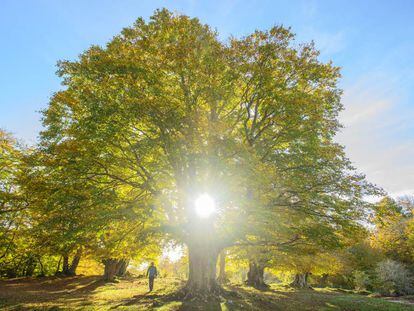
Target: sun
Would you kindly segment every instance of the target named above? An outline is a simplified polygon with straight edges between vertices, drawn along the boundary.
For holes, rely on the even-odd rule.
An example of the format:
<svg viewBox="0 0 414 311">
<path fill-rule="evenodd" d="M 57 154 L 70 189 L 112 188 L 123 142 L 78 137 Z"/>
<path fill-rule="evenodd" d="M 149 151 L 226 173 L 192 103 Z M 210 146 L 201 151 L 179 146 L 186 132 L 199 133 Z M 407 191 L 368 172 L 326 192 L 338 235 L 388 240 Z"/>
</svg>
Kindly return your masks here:
<svg viewBox="0 0 414 311">
<path fill-rule="evenodd" d="M 216 210 L 215 201 L 209 194 L 205 193 L 199 196 L 195 201 L 195 210 L 198 216 L 202 218 L 207 218 L 211 216 Z"/>
</svg>

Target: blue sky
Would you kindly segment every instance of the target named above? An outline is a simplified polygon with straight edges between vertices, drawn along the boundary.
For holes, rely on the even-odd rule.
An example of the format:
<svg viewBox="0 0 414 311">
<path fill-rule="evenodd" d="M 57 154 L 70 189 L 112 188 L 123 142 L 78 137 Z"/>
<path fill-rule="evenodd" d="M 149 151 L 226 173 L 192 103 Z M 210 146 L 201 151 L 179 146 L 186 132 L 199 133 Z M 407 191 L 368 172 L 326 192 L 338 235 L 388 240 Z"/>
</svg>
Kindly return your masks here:
<svg viewBox="0 0 414 311">
<path fill-rule="evenodd" d="M 358 169 L 366 174 L 369 180 L 378 184 L 395 196 L 414 192 L 414 1 L 311 1 L 212 1 L 153 1 L 135 0 L 101 1 L 18 0 L 0 0 L 0 127 L 9 131 L 29 144 L 34 143 L 41 126 L 39 110 L 45 108 L 52 93 L 60 88 L 60 81 L 55 75 L 57 61 L 61 59 L 73 59 L 92 44 L 104 44 L 124 27 L 132 24 L 138 16 L 148 18 L 156 8 L 164 7 L 199 18 L 218 30 L 224 41 L 229 35 L 241 36 L 257 29 L 264 29 L 276 24 L 291 26 L 299 42 L 314 40 L 321 53 L 321 60 L 331 60 L 342 69 L 341 86 L 344 90 L 343 102 L 346 109 L 341 115 L 341 120 L 345 127 L 336 139 L 346 146 L 347 153 Z"/>
</svg>

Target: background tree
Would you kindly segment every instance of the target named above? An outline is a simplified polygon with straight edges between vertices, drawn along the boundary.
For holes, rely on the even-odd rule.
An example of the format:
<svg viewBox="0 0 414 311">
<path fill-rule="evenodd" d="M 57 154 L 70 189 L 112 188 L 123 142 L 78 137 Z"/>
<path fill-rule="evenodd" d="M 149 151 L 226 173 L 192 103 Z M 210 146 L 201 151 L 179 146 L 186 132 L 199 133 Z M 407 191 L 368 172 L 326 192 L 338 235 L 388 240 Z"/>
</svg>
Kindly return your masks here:
<svg viewBox="0 0 414 311">
<path fill-rule="evenodd" d="M 385 197 L 379 202 L 376 210 L 377 212 L 374 219 L 375 228 L 372 236 L 371 237 L 371 243 L 373 247 L 381 251 L 386 257 L 408 264 L 413 264 L 414 253 L 410 243 L 410 236 L 411 234 L 410 225 L 413 219 L 411 205 L 407 204 L 407 200 L 403 202 L 396 201 L 388 197 Z"/>
<path fill-rule="evenodd" d="M 29 224 L 27 216 L 25 212 L 28 206 L 27 198 L 21 189 L 21 179 L 24 169 L 24 164 L 22 159 L 27 150 L 20 145 L 10 134 L 5 131 L 0 129 L 0 276 L 5 275 L 9 277 L 13 277 L 23 275 L 32 276 L 37 261 L 36 256 L 30 252 L 30 244 L 31 238 L 26 234 L 29 228 Z"/>
</svg>

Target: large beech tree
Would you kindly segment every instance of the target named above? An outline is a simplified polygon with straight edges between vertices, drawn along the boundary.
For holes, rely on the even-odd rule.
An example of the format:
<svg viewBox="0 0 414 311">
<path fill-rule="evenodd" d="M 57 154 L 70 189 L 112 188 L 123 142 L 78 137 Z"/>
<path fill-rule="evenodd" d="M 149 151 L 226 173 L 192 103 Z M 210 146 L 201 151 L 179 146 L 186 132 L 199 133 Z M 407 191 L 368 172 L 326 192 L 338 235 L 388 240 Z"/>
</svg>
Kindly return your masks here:
<svg viewBox="0 0 414 311">
<path fill-rule="evenodd" d="M 173 14 L 166 10 L 158 10 L 147 22 L 139 18 L 132 27 L 126 28 L 104 47 L 92 46 L 75 61 L 63 61 L 58 66 L 65 88 L 54 95 L 44 114 L 45 130 L 42 134 L 42 144 L 47 150 L 72 141 L 78 146 L 76 155 L 71 155 L 72 163 L 79 167 L 79 172 L 88 182 L 111 185 L 116 191 L 135 198 L 136 205 L 153 211 L 150 217 L 158 219 L 153 229 L 172 239 L 187 244 L 189 257 L 189 276 L 186 291 L 188 295 L 217 291 L 216 264 L 219 252 L 227 246 L 266 244 L 270 235 L 274 244 L 296 240 L 312 231 L 316 238 L 339 226 L 345 226 L 363 212 L 362 196 L 371 190 L 359 175 L 355 174 L 341 147 L 332 141 L 339 127 L 337 116 L 341 108 L 340 91 L 336 86 L 340 71 L 330 63 L 321 63 L 312 44 L 298 45 L 289 29 L 277 26 L 267 31 L 257 31 L 243 38 L 220 41 L 216 33 L 197 19 Z M 208 193 L 216 202 L 217 212 L 206 219 L 195 214 L 194 201 L 202 193 Z"/>
</svg>

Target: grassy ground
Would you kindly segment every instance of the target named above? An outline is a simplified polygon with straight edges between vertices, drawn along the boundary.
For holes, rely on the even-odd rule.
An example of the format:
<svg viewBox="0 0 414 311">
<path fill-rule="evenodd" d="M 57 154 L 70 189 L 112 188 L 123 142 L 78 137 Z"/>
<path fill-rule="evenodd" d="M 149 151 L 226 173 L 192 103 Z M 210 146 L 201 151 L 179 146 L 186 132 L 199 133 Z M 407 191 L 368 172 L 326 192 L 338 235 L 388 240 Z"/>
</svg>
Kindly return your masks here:
<svg viewBox="0 0 414 311">
<path fill-rule="evenodd" d="M 176 310 L 331 310 L 370 310 L 381 311 L 414 310 L 414 302 L 409 300 L 394 302 L 383 299 L 358 295 L 332 289 L 294 290 L 287 287 L 272 285 L 269 291 L 260 291 L 239 285 L 227 286 L 222 296 L 218 300 L 202 302 L 182 302 L 173 294 L 183 283 L 176 279 L 157 279 L 155 291 L 148 293 L 146 279 L 126 279 L 114 284 L 105 284 L 99 277 L 85 276 L 67 278 L 56 278 L 20 279 L 0 281 L 0 310 L 110 310 L 114 309 L 123 310 L 157 310 L 161 311 Z"/>
</svg>

